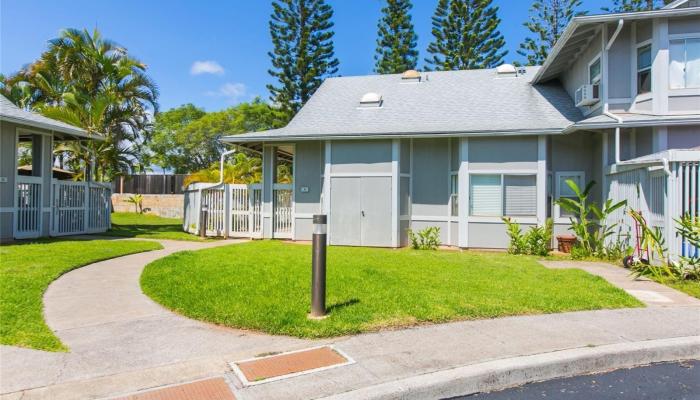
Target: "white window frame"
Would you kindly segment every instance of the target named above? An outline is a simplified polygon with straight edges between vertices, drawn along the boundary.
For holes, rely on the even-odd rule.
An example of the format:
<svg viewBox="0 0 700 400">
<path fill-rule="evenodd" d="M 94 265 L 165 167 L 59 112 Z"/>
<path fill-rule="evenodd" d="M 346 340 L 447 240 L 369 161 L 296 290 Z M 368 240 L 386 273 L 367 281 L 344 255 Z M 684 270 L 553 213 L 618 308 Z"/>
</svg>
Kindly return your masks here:
<svg viewBox="0 0 700 400">
<path fill-rule="evenodd" d="M 449 182 L 449 214 L 450 218 L 455 219 L 459 217 L 458 199 L 459 193 L 459 171 L 451 171 L 449 174 L 450 181 Z M 455 208 L 457 212 L 455 213 Z"/>
<path fill-rule="evenodd" d="M 597 84 L 600 85 L 602 80 L 602 54 L 598 53 L 588 64 L 587 75 L 587 79 L 589 84 L 593 85 Z M 600 62 L 599 73 L 595 77 L 591 78 L 591 68 L 596 62 Z"/>
<path fill-rule="evenodd" d="M 535 210 L 535 215 L 529 216 L 511 216 L 505 215 L 505 209 L 506 205 L 505 198 L 505 176 L 528 176 L 535 177 L 535 188 L 537 188 L 537 171 L 522 171 L 475 171 L 469 173 L 469 186 L 467 189 L 469 193 L 469 208 L 466 213 L 469 222 L 502 222 L 501 217 L 511 217 L 514 221 L 522 223 L 537 223 L 537 216 Z M 475 215 L 472 214 L 472 208 L 471 189 L 472 181 L 471 177 L 478 175 L 482 176 L 487 175 L 496 175 L 500 176 L 501 215 L 497 216 Z M 540 199 L 536 196 L 536 203 L 540 201 L 545 201 L 544 199 Z"/>
<path fill-rule="evenodd" d="M 634 66 L 635 74 L 635 91 L 637 95 L 651 95 L 653 88 L 653 75 L 652 71 L 653 61 L 653 54 L 651 54 L 653 46 L 652 45 L 652 40 L 646 40 L 646 41 L 636 44 L 635 49 L 635 62 Z M 649 67 L 639 69 L 639 50 L 645 47 L 649 47 L 651 61 Z M 639 76 L 640 72 L 650 71 L 650 79 L 652 79 L 652 82 L 650 82 L 650 87 L 649 91 L 645 92 L 640 92 L 639 89 L 640 87 Z"/>
<path fill-rule="evenodd" d="M 671 61 L 670 54 L 670 50 L 671 42 L 680 41 L 694 40 L 700 39 L 700 33 L 695 34 L 683 34 L 669 35 L 669 61 L 668 69 L 669 79 L 669 89 L 675 93 L 684 92 L 690 92 L 686 94 L 696 94 L 700 93 L 700 86 L 696 86 L 690 87 L 687 86 L 687 77 L 685 69 L 684 71 L 684 88 L 670 88 L 670 72 L 671 74 L 670 65 Z M 685 62 L 687 65 L 687 58 Z M 686 51 L 687 54 L 687 48 Z"/>
<path fill-rule="evenodd" d="M 561 184 L 560 186 L 562 176 L 574 176 L 578 177 L 581 184 L 579 188 L 583 189 L 587 183 L 585 179 L 585 171 L 556 171 L 555 174 L 555 195 L 553 200 L 554 204 L 554 214 L 555 222 L 560 223 L 566 223 L 570 222 L 568 217 L 561 217 L 561 210 L 560 206 L 556 202 L 561 196 Z"/>
</svg>

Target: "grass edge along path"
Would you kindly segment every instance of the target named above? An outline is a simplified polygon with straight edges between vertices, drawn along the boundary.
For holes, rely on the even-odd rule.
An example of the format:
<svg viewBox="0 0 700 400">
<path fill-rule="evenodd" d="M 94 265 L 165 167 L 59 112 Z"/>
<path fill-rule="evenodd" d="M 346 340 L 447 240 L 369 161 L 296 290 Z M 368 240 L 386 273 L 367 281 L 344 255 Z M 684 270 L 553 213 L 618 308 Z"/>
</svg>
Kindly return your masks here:
<svg viewBox="0 0 700 400">
<path fill-rule="evenodd" d="M 577 269 L 563 270 L 548 269 L 537 262 L 535 257 L 517 256 L 502 253 L 398 250 L 370 248 L 332 247 L 328 248 L 328 270 L 327 303 L 330 314 L 326 320 L 310 321 L 306 318 L 310 301 L 310 246 L 272 241 L 258 241 L 210 249 L 176 253 L 147 265 L 141 277 L 141 290 L 155 301 L 187 317 L 231 327 L 305 338 L 328 337 L 429 323 L 523 315 L 612 308 L 643 307 L 642 303 L 601 278 Z"/>
<path fill-rule="evenodd" d="M 0 246 L 0 324 L 0 344 L 10 345 L 49 351 L 68 351 L 66 347 L 46 324 L 43 314 L 43 296 L 50 283 L 69 271 L 101 261 L 135 253 L 163 249 L 159 242 L 151 241 L 125 240 L 73 240 L 53 239 L 4 245 Z"/>
<path fill-rule="evenodd" d="M 183 231 L 182 226 L 182 220 L 177 218 L 166 218 L 151 214 L 141 214 L 130 212 L 115 212 L 111 214 L 112 228 L 107 232 L 101 235 L 120 237 L 151 239 L 160 239 L 186 241 L 204 241 L 213 239 L 203 239 L 198 236 Z"/>
</svg>

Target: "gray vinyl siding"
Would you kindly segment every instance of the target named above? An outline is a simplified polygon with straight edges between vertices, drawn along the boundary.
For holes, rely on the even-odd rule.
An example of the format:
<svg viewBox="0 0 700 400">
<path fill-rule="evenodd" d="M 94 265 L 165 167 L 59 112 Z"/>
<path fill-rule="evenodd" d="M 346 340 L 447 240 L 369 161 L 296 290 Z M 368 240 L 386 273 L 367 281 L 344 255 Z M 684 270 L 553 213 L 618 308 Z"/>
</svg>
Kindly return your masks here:
<svg viewBox="0 0 700 400">
<path fill-rule="evenodd" d="M 500 249 L 506 249 L 509 245 L 509 241 L 504 224 L 500 223 L 482 223 L 470 222 L 468 227 L 469 243 L 469 248 Z M 521 224 L 521 228 L 526 231 L 534 225 L 530 224 Z"/>
<path fill-rule="evenodd" d="M 683 126 L 679 127 L 668 127 L 668 149 L 686 149 L 700 146 L 700 126 Z"/>
<path fill-rule="evenodd" d="M 295 216 L 295 237 L 299 240 L 310 240 L 312 232 L 312 221 L 310 216 L 319 212 L 322 186 L 321 181 L 324 166 L 322 158 L 324 151 L 324 146 L 322 142 L 314 141 L 306 141 L 296 143 L 295 150 Z M 303 192 L 301 188 L 307 188 L 308 192 Z"/>
<path fill-rule="evenodd" d="M 2 120 L 0 127 L 1 128 L 0 141 L 0 150 L 3 154 L 0 154 L 0 176 L 7 178 L 7 183 L 0 183 L 0 215 L 0 240 L 7 240 L 12 239 L 13 233 L 12 225 L 13 223 L 13 214 L 10 209 L 14 206 L 14 197 L 15 177 L 16 173 L 15 168 L 16 142 L 15 143 L 16 125 Z"/>
<path fill-rule="evenodd" d="M 639 21 L 635 22 L 636 24 L 636 41 L 638 44 L 646 41 L 652 39 L 652 20 L 646 20 L 644 21 Z"/>
<path fill-rule="evenodd" d="M 568 71 L 563 74 L 562 79 L 563 84 L 566 90 L 572 99 L 574 99 L 576 90 L 581 86 L 589 83 L 589 74 L 588 65 L 601 51 L 601 35 L 599 32 L 590 42 L 589 46 L 582 53 L 571 66 Z M 581 111 L 588 112 L 596 108 L 598 104 L 591 107 L 583 107 Z"/>
<path fill-rule="evenodd" d="M 608 63 L 609 67 L 608 72 L 608 97 L 612 99 L 615 98 L 629 98 L 632 90 L 631 85 L 631 78 L 632 58 L 630 57 L 631 47 L 631 27 L 628 25 L 623 28 L 610 50 L 608 54 Z M 613 35 L 617 25 L 608 25 L 608 35 L 609 39 Z"/>
<path fill-rule="evenodd" d="M 669 34 L 673 35 L 678 34 L 689 34 L 696 33 L 700 32 L 700 17 L 693 16 L 689 17 L 669 19 L 668 28 Z"/>
<path fill-rule="evenodd" d="M 510 170 L 537 170 L 537 155 L 538 145 L 536 136 L 519 136 L 517 137 L 491 137 L 469 138 L 469 168 L 470 172 L 488 171 L 501 171 L 506 172 Z"/>
<path fill-rule="evenodd" d="M 369 140 L 365 141 L 333 141 L 331 147 L 331 172 L 334 173 L 391 173 L 391 168 L 392 152 L 391 141 L 387 140 Z"/>
</svg>

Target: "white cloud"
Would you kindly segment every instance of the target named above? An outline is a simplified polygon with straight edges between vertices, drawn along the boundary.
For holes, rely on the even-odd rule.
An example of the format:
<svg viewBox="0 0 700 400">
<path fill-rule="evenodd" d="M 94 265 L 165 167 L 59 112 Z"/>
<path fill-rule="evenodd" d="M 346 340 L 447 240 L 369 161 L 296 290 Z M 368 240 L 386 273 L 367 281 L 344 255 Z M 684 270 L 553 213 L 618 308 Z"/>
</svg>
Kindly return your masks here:
<svg viewBox="0 0 700 400">
<path fill-rule="evenodd" d="M 217 91 L 210 91 L 205 94 L 212 96 L 225 97 L 234 102 L 238 100 L 242 97 L 246 95 L 247 91 L 246 86 L 242 83 L 226 83 L 220 87 Z"/>
<path fill-rule="evenodd" d="M 215 61 L 208 60 L 210 61 L 196 61 L 192 64 L 190 72 L 193 75 L 207 74 L 224 75 L 224 68 L 219 64 Z"/>
</svg>

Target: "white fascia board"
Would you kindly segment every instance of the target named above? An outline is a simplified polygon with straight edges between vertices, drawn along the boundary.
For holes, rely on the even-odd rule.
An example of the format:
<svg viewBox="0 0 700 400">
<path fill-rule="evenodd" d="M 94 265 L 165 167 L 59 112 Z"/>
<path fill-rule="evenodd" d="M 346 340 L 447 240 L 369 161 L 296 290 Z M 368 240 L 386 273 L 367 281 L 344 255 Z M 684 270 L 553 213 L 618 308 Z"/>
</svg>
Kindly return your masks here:
<svg viewBox="0 0 700 400">
<path fill-rule="evenodd" d="M 479 137 L 514 136 L 543 135 L 554 135 L 563 133 L 564 128 L 546 128 L 542 129 L 523 130 L 505 131 L 481 131 L 447 132 L 401 133 L 361 134 L 336 135 L 332 134 L 328 135 L 298 135 L 272 136 L 246 136 L 236 135 L 223 137 L 219 140 L 226 143 L 265 142 L 283 142 L 313 140 L 344 140 L 363 139 L 361 140 L 384 139 L 419 138 L 446 138 Z"/>
</svg>

